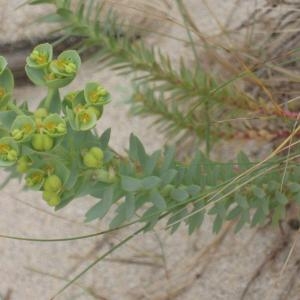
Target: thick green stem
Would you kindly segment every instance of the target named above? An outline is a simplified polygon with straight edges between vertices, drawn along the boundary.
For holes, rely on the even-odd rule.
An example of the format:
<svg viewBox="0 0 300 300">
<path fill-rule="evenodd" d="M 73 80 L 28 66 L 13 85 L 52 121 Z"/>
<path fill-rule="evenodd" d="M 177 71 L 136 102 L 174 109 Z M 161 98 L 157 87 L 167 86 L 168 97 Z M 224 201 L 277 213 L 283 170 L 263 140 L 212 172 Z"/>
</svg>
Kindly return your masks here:
<svg viewBox="0 0 300 300">
<path fill-rule="evenodd" d="M 59 93 L 57 88 L 48 88 L 48 91 L 46 99 L 44 100 L 43 107 L 49 111 L 51 111 L 51 107 L 58 107 L 60 104 L 60 100 Z"/>
</svg>

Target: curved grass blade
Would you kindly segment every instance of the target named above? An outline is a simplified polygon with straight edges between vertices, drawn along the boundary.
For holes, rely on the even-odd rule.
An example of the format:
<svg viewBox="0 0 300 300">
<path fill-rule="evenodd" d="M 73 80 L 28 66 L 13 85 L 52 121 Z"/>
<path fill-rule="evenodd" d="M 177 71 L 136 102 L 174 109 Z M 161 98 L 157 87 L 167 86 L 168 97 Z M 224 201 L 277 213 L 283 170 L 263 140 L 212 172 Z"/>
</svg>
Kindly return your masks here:
<svg viewBox="0 0 300 300">
<path fill-rule="evenodd" d="M 105 253 L 96 259 L 90 264 L 81 272 L 78 274 L 72 279 L 55 294 L 50 300 L 53 300 L 59 295 L 63 292 L 76 281 L 86 273 L 94 266 L 101 261 L 110 254 L 127 242 L 143 231 L 147 226 L 147 225 L 140 228 L 140 229 L 136 231 L 132 234 L 128 236 Z"/>
</svg>

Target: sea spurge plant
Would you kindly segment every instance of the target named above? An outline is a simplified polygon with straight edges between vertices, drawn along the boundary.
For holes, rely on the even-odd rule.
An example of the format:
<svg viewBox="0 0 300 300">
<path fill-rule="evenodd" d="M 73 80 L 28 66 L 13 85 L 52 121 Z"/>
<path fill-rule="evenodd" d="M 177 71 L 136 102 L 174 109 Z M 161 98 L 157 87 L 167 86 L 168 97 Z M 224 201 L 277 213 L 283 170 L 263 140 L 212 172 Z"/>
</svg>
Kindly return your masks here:
<svg viewBox="0 0 300 300">
<path fill-rule="evenodd" d="M 239 154 L 236 162 L 221 163 L 210 160 L 200 152 L 196 152 L 193 158 L 179 163 L 175 158 L 175 149 L 171 147 L 148 154 L 137 136 L 131 135 L 127 157 L 120 156 L 109 148 L 110 130 L 105 131 L 99 136 L 94 129 L 103 111 L 103 106 L 109 102 L 109 94 L 100 84 L 93 82 L 86 84 L 82 90 L 76 90 L 60 98 L 60 88 L 73 80 L 80 65 L 80 59 L 76 51 L 65 51 L 55 59 L 52 54 L 51 44 L 44 44 L 36 47 L 27 59 L 26 72 L 34 84 L 44 86 L 47 90 L 47 94 L 38 104 L 36 110 L 30 111 L 27 105 L 16 106 L 11 97 L 13 81 L 4 59 L 0 57 L 0 86 L 2 82 L 8 96 L 5 106 L 1 106 L 0 117 L 0 166 L 5 167 L 12 177 L 24 177 L 27 188 L 39 191 L 48 205 L 60 209 L 76 198 L 88 195 L 95 197 L 100 200 L 86 212 L 86 221 L 103 218 L 111 207 L 116 207 L 116 214 L 109 226 L 117 227 L 135 218 L 146 223 L 145 229 L 151 229 L 161 218 L 167 218 L 167 227 L 174 231 L 182 222 L 187 225 L 190 233 L 199 228 L 206 214 L 213 216 L 213 231 L 218 232 L 227 220 L 236 220 L 236 231 L 240 230 L 245 224 L 255 225 L 263 224 L 269 220 L 275 225 L 284 217 L 286 206 L 292 202 L 300 203 L 300 168 L 298 164 L 299 153 L 291 151 L 287 158 L 274 155 L 259 164 L 251 163 L 245 154 Z M 288 145 L 288 139 L 276 153 L 280 154 Z M 300 131 L 300 127 L 295 127 L 292 134 L 295 138 Z M 1 81 L 1 76 L 7 76 L 6 80 Z"/>
</svg>

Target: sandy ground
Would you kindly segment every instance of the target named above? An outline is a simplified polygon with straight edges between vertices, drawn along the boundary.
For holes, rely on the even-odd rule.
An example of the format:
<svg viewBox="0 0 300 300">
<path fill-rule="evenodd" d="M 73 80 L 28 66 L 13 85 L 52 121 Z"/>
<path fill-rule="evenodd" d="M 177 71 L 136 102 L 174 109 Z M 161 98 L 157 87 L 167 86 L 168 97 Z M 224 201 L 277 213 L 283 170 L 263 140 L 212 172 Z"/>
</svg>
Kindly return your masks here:
<svg viewBox="0 0 300 300">
<path fill-rule="evenodd" d="M 211 234 L 211 220 L 206 220 L 200 231 L 191 236 L 187 235 L 186 228 L 182 227 L 173 236 L 165 231 L 162 223 L 154 232 L 138 236 L 92 269 L 76 283 L 55 299 L 79 299 L 136 300 L 140 299 L 161 300 L 236 300 L 240 299 L 255 300 L 267 300 L 300 299 L 299 266 L 300 245 L 299 236 L 285 228 L 286 235 L 279 234 L 279 230 L 270 228 L 256 229 L 246 229 L 235 236 L 231 230 L 231 224 L 227 224 L 218 236 Z M 0 252 L 0 299 L 21 300 L 49 300 L 69 279 L 135 229 L 133 228 L 103 236 L 77 241 L 54 243 L 40 243 L 1 239 Z M 39 193 L 23 192 L 18 182 L 11 182 L 3 190 L 0 205 L 0 234 L 6 234 L 27 237 L 47 238 L 77 236 L 101 231 L 107 227 L 106 221 L 83 224 L 84 213 L 96 200 L 88 197 L 76 200 L 63 210 L 55 213 L 44 204 Z M 112 127 L 112 136 L 111 145 L 119 151 L 123 151 L 127 146 L 129 134 L 133 132 L 141 138 L 149 151 L 159 148 L 165 143 L 165 138 L 150 126 L 152 120 L 147 120 L 128 117 L 128 108 L 123 103 L 130 94 L 130 84 L 124 79 L 107 70 L 99 72 L 89 70 L 85 65 L 79 76 L 70 88 L 82 86 L 86 80 L 98 80 L 112 92 L 113 101 L 106 110 L 98 127 L 99 131 Z M 24 1 L 9 1 L 1 0 L 1 42 L 13 42 L 23 38 L 33 39 L 45 33 L 48 29 L 43 26 L 29 26 L 30 21 L 45 9 L 25 6 L 15 10 L 15 6 Z M 190 0 L 186 2 L 195 16 L 198 25 L 213 33 L 219 30 L 212 13 L 225 22 L 235 3 L 239 3 L 233 22 L 241 22 L 258 4 L 262 5 L 264 1 L 229 1 L 214 0 L 208 1 L 212 11 L 208 11 L 204 1 Z M 174 40 L 153 34 L 146 37 L 150 43 L 157 43 L 175 59 L 180 51 L 185 51 L 184 45 L 180 50 Z M 16 90 L 15 95 L 18 100 L 26 100 L 32 103 L 43 95 L 43 90 L 23 87 Z M 155 21 L 153 30 L 161 30 L 177 37 L 185 34 L 180 27 L 164 23 L 160 28 Z M 172 1 L 165 1 L 161 8 L 174 18 L 179 18 Z M 134 7 L 138 1 L 123 1 L 121 3 Z M 242 294 L 249 282 L 253 283 L 243 299 Z M 144 18 L 133 18 L 138 23 L 143 24 Z M 141 15 L 140 11 L 133 10 L 135 14 Z M 289 254 L 290 258 L 285 266 Z"/>
</svg>

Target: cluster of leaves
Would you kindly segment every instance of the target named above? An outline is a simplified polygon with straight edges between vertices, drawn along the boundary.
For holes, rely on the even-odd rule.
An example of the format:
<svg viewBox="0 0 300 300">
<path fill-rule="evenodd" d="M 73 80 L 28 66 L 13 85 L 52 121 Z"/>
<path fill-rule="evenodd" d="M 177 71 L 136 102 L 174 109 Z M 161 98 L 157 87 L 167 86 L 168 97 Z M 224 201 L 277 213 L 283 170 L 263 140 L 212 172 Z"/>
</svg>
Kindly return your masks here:
<svg viewBox="0 0 300 300">
<path fill-rule="evenodd" d="M 8 168 L 10 172 L 10 177 L 25 175 L 26 186 L 36 190 L 43 191 L 43 198 L 52 206 L 57 206 L 80 194 L 80 188 L 85 174 L 91 173 L 93 169 L 100 168 L 105 173 L 105 165 L 111 156 L 100 148 L 97 136 L 91 132 L 103 112 L 103 105 L 109 101 L 109 94 L 102 86 L 94 82 L 88 83 L 83 90 L 70 93 L 66 95 L 61 100 L 59 89 L 69 84 L 75 77 L 76 73 L 80 66 L 80 58 L 76 51 L 70 50 L 62 52 L 57 58 L 53 60 L 53 50 L 51 44 L 42 44 L 37 46 L 27 58 L 25 69 L 28 76 L 34 84 L 45 87 L 48 91 L 47 95 L 39 104 L 34 113 L 28 109 L 28 105 L 24 103 L 18 107 L 12 97 L 12 93 L 14 82 L 12 74 L 8 67 L 4 57 L 0 57 L 1 63 L 0 88 L 2 92 L 1 102 L 0 123 L 1 134 L 0 145 L 0 166 Z"/>
<path fill-rule="evenodd" d="M 229 220 L 237 220 L 236 231 L 240 230 L 245 224 L 261 225 L 270 219 L 274 225 L 284 218 L 286 205 L 292 201 L 300 202 L 300 186 L 298 182 L 300 173 L 300 166 L 293 165 L 286 168 L 283 159 L 277 160 L 271 160 L 259 167 L 249 161 L 245 154 L 240 153 L 237 159 L 237 164 L 229 163 L 221 163 L 212 161 L 199 151 L 188 164 L 179 163 L 175 159 L 175 148 L 169 147 L 162 153 L 158 151 L 148 155 L 140 141 L 136 137 L 131 136 L 128 162 L 120 164 L 120 187 L 123 191 L 124 202 L 117 207 L 117 214 L 111 226 L 119 226 L 145 203 L 149 201 L 150 205 L 138 219 L 147 223 L 147 229 L 152 228 L 160 218 L 168 218 L 167 225 L 173 233 L 182 222 L 186 223 L 190 233 L 201 226 L 206 214 L 214 215 L 213 231 L 217 233 L 221 228 L 223 223 Z M 87 216 L 91 218 L 102 216 L 104 201 L 100 201 L 89 211 Z M 285 169 L 285 182 L 281 182 L 283 169 Z M 112 201 L 109 195 L 107 202 Z"/>
<path fill-rule="evenodd" d="M 86 84 L 83 90 L 70 93 L 61 98 L 58 90 L 73 80 L 80 65 L 80 59 L 76 51 L 72 50 L 65 51 L 53 60 L 52 47 L 48 43 L 36 46 L 27 59 L 26 72 L 33 83 L 46 87 L 48 91 L 47 95 L 40 103 L 34 112 L 30 111 L 26 103 L 17 106 L 12 97 L 13 77 L 4 57 L 0 57 L 1 66 L 0 79 L 1 100 L 0 125 L 1 132 L 0 145 L 0 165 L 10 172 L 9 178 L 25 176 L 25 185 L 29 188 L 43 192 L 43 197 L 46 202 L 57 209 L 61 208 L 77 197 L 88 195 L 101 199 L 86 213 L 86 220 L 90 221 L 104 217 L 112 206 L 116 206 L 116 214 L 111 223 L 111 227 L 118 227 L 135 219 L 146 223 L 146 228 L 150 229 L 162 218 L 168 219 L 167 226 L 175 231 L 183 220 L 191 233 L 201 225 L 206 213 L 215 216 L 213 230 L 217 233 L 226 220 L 237 219 L 237 231 L 246 223 L 254 225 L 263 223 L 270 217 L 275 224 L 284 217 L 285 207 L 290 201 L 300 202 L 299 165 L 286 163 L 298 159 L 297 154 L 286 159 L 274 159 L 258 165 L 251 163 L 244 154 L 238 155 L 237 164 L 214 162 L 198 151 L 192 160 L 186 163 L 181 163 L 175 160 L 175 148 L 171 147 L 147 154 L 142 144 L 136 136 L 131 135 L 127 158 L 120 157 L 109 148 L 110 129 L 106 130 L 100 137 L 93 130 L 103 111 L 103 105 L 109 101 L 109 94 L 103 87 L 94 82 Z M 284 169 L 284 181 L 281 176 Z M 252 208 L 256 212 L 251 215 Z"/>
</svg>

